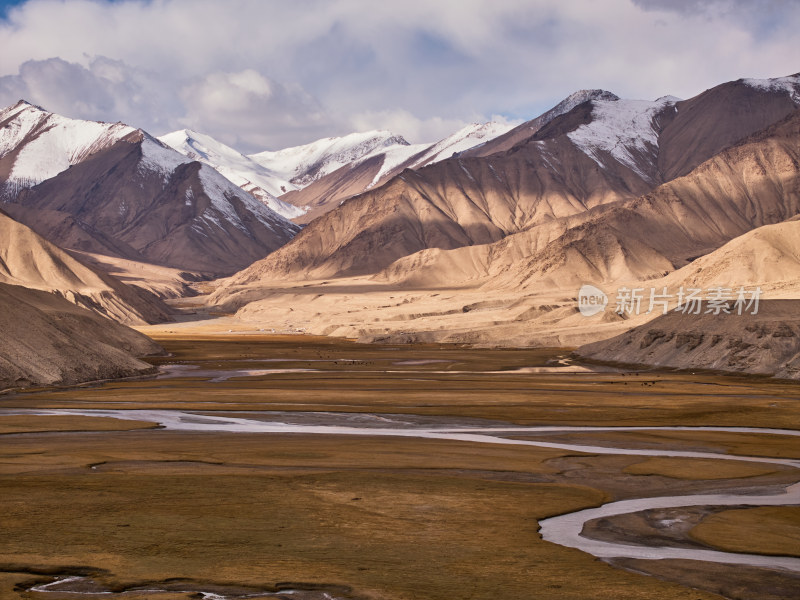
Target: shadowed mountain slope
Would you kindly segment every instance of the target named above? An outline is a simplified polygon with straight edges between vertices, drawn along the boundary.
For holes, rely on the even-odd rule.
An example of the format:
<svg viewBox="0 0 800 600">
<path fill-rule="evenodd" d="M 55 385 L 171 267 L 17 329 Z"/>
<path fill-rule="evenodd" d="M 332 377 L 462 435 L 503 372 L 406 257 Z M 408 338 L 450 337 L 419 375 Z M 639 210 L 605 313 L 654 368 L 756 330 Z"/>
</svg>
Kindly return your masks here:
<svg viewBox="0 0 800 600">
<path fill-rule="evenodd" d="M 59 384 L 71 384 L 95 380 L 133 376 L 153 372 L 152 366 L 138 359 L 142 356 L 163 353 L 162 349 L 147 337 L 129 328 L 81 308 L 60 297 L 46 292 L 0 283 L 0 330 L 2 337 L 0 348 L 0 389 Z"/>
<path fill-rule="evenodd" d="M 144 290 L 126 285 L 114 278 L 88 266 L 60 248 L 43 239 L 29 228 L 15 221 L 0 211 L 0 282 L 54 293 L 63 297 L 73 303 L 126 324 L 141 324 L 171 321 L 171 309 L 152 294 Z"/>
</svg>

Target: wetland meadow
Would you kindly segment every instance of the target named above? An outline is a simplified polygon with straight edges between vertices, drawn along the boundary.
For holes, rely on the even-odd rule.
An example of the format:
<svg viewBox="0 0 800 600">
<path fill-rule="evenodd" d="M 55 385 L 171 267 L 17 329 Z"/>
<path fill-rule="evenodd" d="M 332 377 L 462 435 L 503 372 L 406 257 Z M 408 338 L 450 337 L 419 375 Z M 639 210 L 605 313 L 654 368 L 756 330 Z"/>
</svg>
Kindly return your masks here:
<svg viewBox="0 0 800 600">
<path fill-rule="evenodd" d="M 800 405 L 797 384 L 768 378 L 625 368 L 579 363 L 565 349 L 485 350 L 449 345 L 369 345 L 312 336 L 163 334 L 157 339 L 169 355 L 149 359 L 159 371 L 151 377 L 57 389 L 39 389 L 0 395 L 0 599 L 225 599 L 366 600 L 681 599 L 735 598 L 761 600 L 797 598 L 800 585 Z"/>
</svg>

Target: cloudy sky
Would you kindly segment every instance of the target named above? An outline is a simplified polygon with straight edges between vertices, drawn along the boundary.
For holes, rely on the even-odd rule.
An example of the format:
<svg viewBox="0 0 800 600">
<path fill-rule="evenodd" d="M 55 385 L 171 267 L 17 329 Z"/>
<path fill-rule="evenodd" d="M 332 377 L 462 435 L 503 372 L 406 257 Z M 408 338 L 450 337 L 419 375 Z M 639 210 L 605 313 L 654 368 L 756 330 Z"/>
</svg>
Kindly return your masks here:
<svg viewBox="0 0 800 600">
<path fill-rule="evenodd" d="M 533 118 L 578 88 L 605 88 L 623 97 L 651 99 L 668 94 L 687 98 L 719 83 L 741 77 L 774 77 L 800 72 L 797 44 L 800 27 L 800 3 L 796 0 L 93 0 L 0 0 L 0 105 L 5 106 L 23 98 L 66 116 L 130 123 L 157 135 L 186 127 L 205 132 L 245 152 L 284 147 L 357 130 L 389 129 L 416 143 L 438 139 L 471 122 L 498 119 L 513 121 Z"/>
</svg>

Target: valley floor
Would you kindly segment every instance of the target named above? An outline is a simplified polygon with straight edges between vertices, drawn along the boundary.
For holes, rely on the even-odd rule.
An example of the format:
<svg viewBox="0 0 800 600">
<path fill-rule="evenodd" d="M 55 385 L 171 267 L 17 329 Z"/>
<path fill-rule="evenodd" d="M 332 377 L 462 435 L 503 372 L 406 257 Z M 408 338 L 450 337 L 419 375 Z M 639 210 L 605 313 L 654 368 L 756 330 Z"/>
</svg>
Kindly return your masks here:
<svg viewBox="0 0 800 600">
<path fill-rule="evenodd" d="M 654 561 L 631 557 L 601 559 L 541 538 L 540 523 L 549 517 L 627 499 L 712 494 L 776 494 L 799 481 L 797 436 L 788 435 L 800 422 L 796 383 L 763 378 L 601 368 L 577 364 L 563 349 L 469 349 L 453 345 L 377 346 L 309 336 L 191 334 L 174 323 L 156 337 L 172 355 L 149 360 L 161 368 L 159 377 L 58 390 L 36 390 L 0 397 L 0 598 L 108 598 L 143 599 L 235 598 L 516 599 L 630 599 L 793 598 L 800 583 L 800 571 L 674 559 Z M 647 510 L 587 522 L 587 536 L 622 544 L 798 557 L 800 507 L 692 506 Z M 472 432 L 460 438 L 443 434 L 444 429 Z M 751 460 L 721 459 L 736 454 Z"/>
</svg>

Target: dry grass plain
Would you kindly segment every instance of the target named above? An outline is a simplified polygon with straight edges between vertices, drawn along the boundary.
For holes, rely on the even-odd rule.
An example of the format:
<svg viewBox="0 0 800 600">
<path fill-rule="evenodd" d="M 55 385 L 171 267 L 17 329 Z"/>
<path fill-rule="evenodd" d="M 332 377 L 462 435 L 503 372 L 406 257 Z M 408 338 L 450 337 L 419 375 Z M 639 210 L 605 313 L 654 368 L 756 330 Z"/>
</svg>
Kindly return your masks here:
<svg viewBox="0 0 800 600">
<path fill-rule="evenodd" d="M 623 571 L 583 553 L 540 540 L 537 520 L 615 499 L 742 486 L 780 486 L 800 479 L 793 468 L 730 462 L 722 472 L 697 460 L 598 455 L 540 448 L 398 437 L 176 432 L 153 429 L 153 423 L 84 417 L 0 415 L 0 598 L 50 599 L 109 597 L 28 591 L 34 581 L 49 581 L 53 574 L 85 574 L 115 593 L 154 584 L 171 592 L 125 592 L 120 598 L 190 599 L 205 591 L 259 598 L 282 589 L 323 590 L 338 598 L 409 599 L 712 599 L 723 586 L 712 577 L 685 577 L 686 569 L 662 569 L 661 578 Z M 798 384 L 764 379 L 664 372 L 566 374 L 515 372 L 565 357 L 564 350 L 474 350 L 451 346 L 367 346 L 326 338 L 287 336 L 166 336 L 159 340 L 172 355 L 152 362 L 198 366 L 183 376 L 0 396 L 0 408 L 155 408 L 212 411 L 266 410 L 392 413 L 493 419 L 521 424 L 648 425 L 717 425 L 798 428 Z M 681 432 L 591 434 L 590 443 L 630 443 L 632 448 L 656 444 L 783 457 L 798 454 L 781 436 Z M 710 546 L 727 546 L 736 528 L 769 533 L 771 552 L 793 544 L 782 513 L 756 511 L 699 525 L 693 537 Z M 759 589 L 781 596 L 793 577 L 761 571 L 741 582 L 742 598 L 758 598 Z M 238 369 L 310 369 L 211 381 Z M 744 534 L 738 542 L 739 551 L 764 552 Z"/>
</svg>

